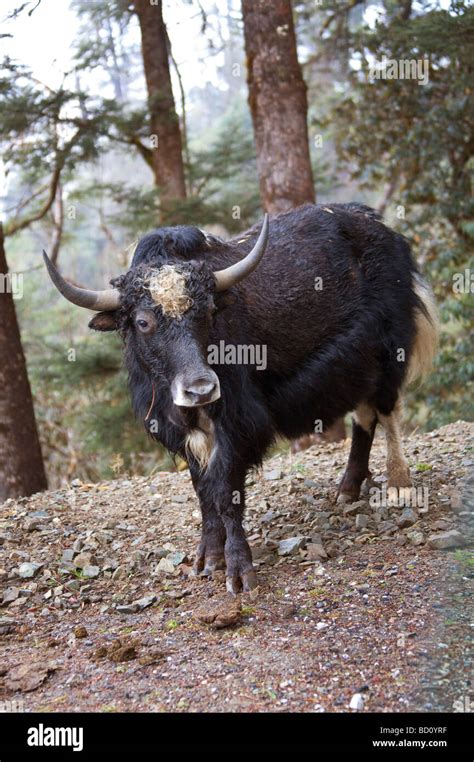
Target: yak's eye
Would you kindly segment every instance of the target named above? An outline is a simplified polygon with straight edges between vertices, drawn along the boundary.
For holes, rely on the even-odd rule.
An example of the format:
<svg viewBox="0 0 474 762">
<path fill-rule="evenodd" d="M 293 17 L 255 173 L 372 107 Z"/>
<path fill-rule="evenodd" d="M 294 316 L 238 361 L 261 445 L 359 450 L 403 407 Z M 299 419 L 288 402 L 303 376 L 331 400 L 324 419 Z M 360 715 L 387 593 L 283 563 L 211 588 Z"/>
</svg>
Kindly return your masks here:
<svg viewBox="0 0 474 762">
<path fill-rule="evenodd" d="M 138 329 L 141 333 L 148 334 L 152 333 L 156 327 L 156 319 L 152 311 L 148 310 L 139 310 L 135 316 L 135 324 Z"/>
</svg>

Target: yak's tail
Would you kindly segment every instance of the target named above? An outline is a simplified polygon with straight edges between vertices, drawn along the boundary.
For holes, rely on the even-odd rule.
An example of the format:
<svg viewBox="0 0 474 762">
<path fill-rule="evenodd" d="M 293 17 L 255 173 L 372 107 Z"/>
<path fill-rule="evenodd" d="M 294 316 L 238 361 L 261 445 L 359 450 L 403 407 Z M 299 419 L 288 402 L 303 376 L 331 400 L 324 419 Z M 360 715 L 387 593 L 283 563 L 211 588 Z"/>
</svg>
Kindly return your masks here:
<svg viewBox="0 0 474 762">
<path fill-rule="evenodd" d="M 416 333 L 405 383 L 409 385 L 417 381 L 421 381 L 430 373 L 437 350 L 439 338 L 439 322 L 437 310 L 433 294 L 429 286 L 419 273 L 415 273 L 413 287 L 420 304 L 416 309 Z"/>
</svg>

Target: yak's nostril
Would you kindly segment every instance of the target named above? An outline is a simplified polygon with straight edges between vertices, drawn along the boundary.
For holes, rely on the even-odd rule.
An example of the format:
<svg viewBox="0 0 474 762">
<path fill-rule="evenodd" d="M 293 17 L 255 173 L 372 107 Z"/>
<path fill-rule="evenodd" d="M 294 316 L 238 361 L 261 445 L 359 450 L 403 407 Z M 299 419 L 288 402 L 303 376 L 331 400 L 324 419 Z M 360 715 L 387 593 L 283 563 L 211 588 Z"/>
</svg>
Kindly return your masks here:
<svg viewBox="0 0 474 762">
<path fill-rule="evenodd" d="M 184 390 L 186 394 L 193 395 L 200 397 L 209 395 L 215 390 L 216 386 L 216 382 L 202 381 L 198 381 L 191 384 L 187 385 Z"/>
</svg>

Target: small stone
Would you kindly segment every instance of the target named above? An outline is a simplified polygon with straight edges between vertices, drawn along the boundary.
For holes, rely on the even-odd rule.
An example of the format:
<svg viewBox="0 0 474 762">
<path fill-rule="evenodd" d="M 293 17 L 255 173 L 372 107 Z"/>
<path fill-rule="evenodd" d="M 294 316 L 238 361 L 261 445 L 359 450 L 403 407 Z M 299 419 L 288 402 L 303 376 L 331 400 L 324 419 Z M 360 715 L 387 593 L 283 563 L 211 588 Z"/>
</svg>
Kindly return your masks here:
<svg viewBox="0 0 474 762">
<path fill-rule="evenodd" d="M 127 570 L 125 566 L 118 566 L 115 570 L 112 575 L 112 580 L 117 581 L 124 580 L 127 576 Z"/>
<path fill-rule="evenodd" d="M 456 530 L 453 530 L 438 534 L 433 534 L 428 537 L 428 545 L 433 549 L 446 549 L 453 548 L 465 545 L 466 541 L 462 534 Z"/>
<path fill-rule="evenodd" d="M 79 590 L 80 588 L 80 582 L 78 579 L 74 579 L 66 582 L 64 586 L 68 591 L 74 592 Z"/>
<path fill-rule="evenodd" d="M 100 572 L 100 568 L 97 566 L 89 565 L 91 566 L 84 566 L 82 570 L 82 573 L 85 578 L 96 578 L 99 576 Z"/>
<path fill-rule="evenodd" d="M 74 637 L 78 639 L 85 638 L 88 636 L 88 632 L 86 628 L 84 626 L 80 625 L 74 629 Z"/>
<path fill-rule="evenodd" d="M 44 565 L 45 564 L 29 562 L 26 562 L 21 564 L 19 568 L 18 573 L 21 578 L 33 578 Z"/>
<path fill-rule="evenodd" d="M 451 508 L 453 512 L 458 513 L 463 510 L 463 503 L 461 491 L 453 490 L 450 495 L 450 502 Z"/>
<path fill-rule="evenodd" d="M 133 614 L 138 612 L 139 610 L 139 606 L 137 602 L 132 602 L 134 603 L 119 605 L 116 607 L 116 611 L 122 614 Z"/>
<path fill-rule="evenodd" d="M 78 537 L 73 544 L 72 549 L 75 553 L 79 553 L 83 547 L 84 544 L 82 539 Z"/>
<path fill-rule="evenodd" d="M 329 626 L 327 623 L 323 622 L 319 622 L 316 624 L 316 628 L 319 632 L 320 631 L 327 628 Z"/>
<path fill-rule="evenodd" d="M 307 545 L 307 560 L 312 561 L 317 561 L 329 558 L 322 544 L 318 543 L 311 543 Z"/>
<path fill-rule="evenodd" d="M 95 558 L 92 554 L 85 552 L 77 554 L 73 561 L 74 565 L 78 568 L 84 569 L 84 568 L 89 566 L 94 565 Z"/>
<path fill-rule="evenodd" d="M 391 532 L 397 529 L 397 527 L 394 521 L 388 520 L 384 520 L 379 523 L 377 528 L 379 533 L 390 532 Z"/>
<path fill-rule="evenodd" d="M 419 546 L 423 544 L 425 540 L 424 541 L 424 536 L 422 532 L 418 531 L 413 531 L 406 534 L 407 538 L 410 544 L 414 546 Z"/>
<path fill-rule="evenodd" d="M 19 597 L 20 593 L 20 589 L 13 586 L 5 589 L 3 595 L 2 604 L 5 605 L 14 601 Z"/>
<path fill-rule="evenodd" d="M 25 530 L 30 533 L 40 528 L 40 527 L 43 522 L 43 518 L 36 516 L 32 517 L 26 519 L 24 525 Z"/>
<path fill-rule="evenodd" d="M 348 503 L 344 506 L 343 513 L 345 515 L 350 514 L 355 514 L 363 508 L 367 509 L 367 502 L 364 500 L 359 500 L 359 501 Z M 339 498 L 338 498 L 338 502 L 345 502 L 343 501 L 339 501 Z M 338 497 L 342 497 L 344 497 L 341 495 Z"/>
<path fill-rule="evenodd" d="M 365 703 L 364 699 L 361 693 L 355 693 L 352 697 L 349 704 L 349 708 L 356 711 L 363 711 Z"/>
<path fill-rule="evenodd" d="M 155 569 L 155 574 L 162 574 L 166 575 L 175 573 L 175 567 L 173 563 L 166 558 L 162 558 L 157 565 Z"/>
<path fill-rule="evenodd" d="M 14 628 L 18 623 L 17 621 L 11 618 L 7 617 L 0 617 L 0 635 L 9 634 Z"/>
<path fill-rule="evenodd" d="M 337 557 L 340 552 L 341 548 L 341 544 L 336 541 L 332 541 L 334 542 L 329 543 L 326 548 L 327 553 L 330 558 L 334 558 Z"/>
<path fill-rule="evenodd" d="M 282 477 L 282 471 L 279 469 L 273 469 L 268 471 L 264 471 L 263 476 L 264 476 L 264 480 L 269 481 L 280 480 Z"/>
<path fill-rule="evenodd" d="M 398 517 L 396 521 L 397 525 L 401 528 L 405 528 L 410 526 L 414 524 L 418 519 L 416 512 L 409 508 L 403 510 L 402 514 Z"/>
<path fill-rule="evenodd" d="M 167 555 L 166 560 L 172 563 L 175 568 L 177 566 L 186 560 L 186 554 L 180 551 L 174 551 L 176 552 L 172 552 Z"/>
<path fill-rule="evenodd" d="M 150 606 L 157 601 L 157 596 L 153 594 L 149 594 L 149 595 L 143 597 L 134 602 L 138 605 L 139 610 L 142 610 Z"/>
<path fill-rule="evenodd" d="M 263 524 L 267 524 L 270 523 L 274 519 L 276 515 L 274 511 L 270 510 L 261 516 L 260 522 Z"/>
<path fill-rule="evenodd" d="M 25 605 L 26 604 L 28 599 L 25 597 L 18 597 L 17 599 L 11 602 L 10 607 L 11 609 L 15 608 L 19 608 Z"/>
<path fill-rule="evenodd" d="M 296 615 L 298 613 L 298 609 L 296 605 L 293 603 L 285 603 L 282 607 L 282 618 L 285 619 L 289 619 Z"/>
<path fill-rule="evenodd" d="M 432 525 L 432 529 L 443 531 L 444 530 L 449 530 L 450 528 L 450 523 L 443 519 L 442 519 L 435 521 Z"/>
<path fill-rule="evenodd" d="M 357 529 L 363 529 L 367 528 L 369 520 L 369 516 L 365 514 L 357 514 L 356 516 L 356 520 L 355 525 Z"/>
<path fill-rule="evenodd" d="M 71 547 L 71 549 L 66 549 L 63 551 L 61 559 L 66 562 L 72 562 L 74 558 L 74 551 Z"/>
<path fill-rule="evenodd" d="M 297 553 L 302 546 L 304 542 L 304 538 L 300 536 L 292 537 L 281 540 L 278 544 L 278 555 L 283 556 L 287 556 L 292 555 Z"/>
</svg>

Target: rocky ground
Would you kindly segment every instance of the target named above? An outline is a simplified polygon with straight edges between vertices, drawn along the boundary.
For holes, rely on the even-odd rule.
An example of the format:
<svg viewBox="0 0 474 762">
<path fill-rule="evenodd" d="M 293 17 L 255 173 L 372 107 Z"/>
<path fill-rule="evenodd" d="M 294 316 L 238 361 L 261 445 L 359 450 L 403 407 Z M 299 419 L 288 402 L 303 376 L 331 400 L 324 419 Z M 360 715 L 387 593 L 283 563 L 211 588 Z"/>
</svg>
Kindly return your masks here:
<svg viewBox="0 0 474 762">
<path fill-rule="evenodd" d="M 73 482 L 70 488 L 4 503 L 0 508 L 0 697 L 7 707 L 30 711 L 398 711 L 468 711 L 470 707 L 469 614 L 468 593 L 472 567 L 469 552 L 469 510 L 474 504 L 472 425 L 458 422 L 430 434 L 412 436 L 405 444 L 416 486 L 407 506 L 386 505 L 383 439 L 377 437 L 370 462 L 379 488 L 356 503 L 338 506 L 335 491 L 348 455 L 349 444 L 321 445 L 294 456 L 283 454 L 266 461 L 264 469 L 248 478 L 247 532 L 261 583 L 255 592 L 235 597 L 226 594 L 222 571 L 210 579 L 192 577 L 191 564 L 199 533 L 199 513 L 187 471 L 95 484 Z"/>
</svg>

